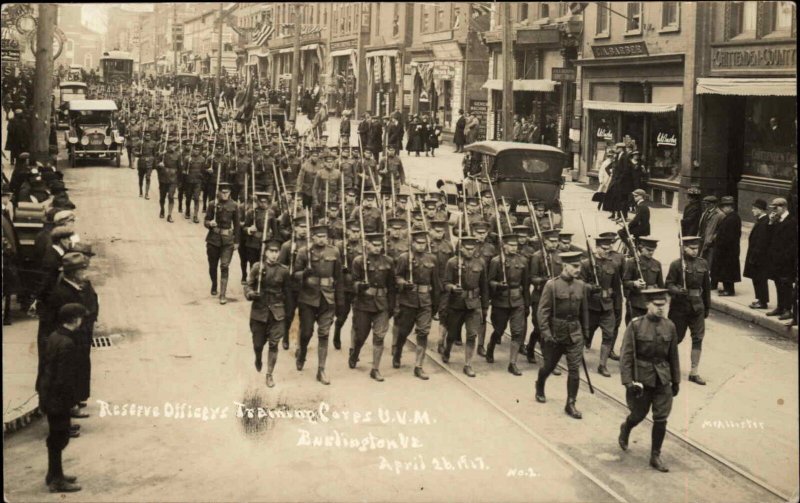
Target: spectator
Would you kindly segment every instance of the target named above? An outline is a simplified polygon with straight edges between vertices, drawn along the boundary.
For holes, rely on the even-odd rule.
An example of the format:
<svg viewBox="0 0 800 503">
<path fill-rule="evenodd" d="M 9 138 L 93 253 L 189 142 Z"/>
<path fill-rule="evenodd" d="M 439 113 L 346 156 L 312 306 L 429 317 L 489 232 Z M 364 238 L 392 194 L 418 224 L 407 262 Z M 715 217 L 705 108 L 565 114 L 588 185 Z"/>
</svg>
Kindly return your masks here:
<svg viewBox="0 0 800 503">
<path fill-rule="evenodd" d="M 433 122 L 430 126 L 428 145 L 431 153 L 431 156 L 435 156 L 435 149 L 439 147 L 441 134 L 442 132 L 442 127 L 439 121 L 438 117 L 433 118 Z"/>
<path fill-rule="evenodd" d="M 402 148 L 402 142 L 404 134 L 403 128 L 396 117 L 392 117 L 391 122 L 388 128 L 388 140 L 387 138 L 388 145 L 394 147 L 396 152 L 401 152 Z"/>
<path fill-rule="evenodd" d="M 464 116 L 464 111 L 460 108 L 458 112 L 459 116 L 456 122 L 453 141 L 456 147 L 455 153 L 459 153 L 463 152 L 463 148 L 466 142 L 465 132 L 466 120 Z"/>
<path fill-rule="evenodd" d="M 346 148 L 350 147 L 351 126 L 350 119 L 351 114 L 350 110 L 343 110 L 340 125 L 340 143 L 341 147 Z"/>
<path fill-rule="evenodd" d="M 418 156 L 423 149 L 422 128 L 422 123 L 417 115 L 413 115 L 408 124 L 407 139 L 406 149 L 409 157 L 413 151 Z"/>
<path fill-rule="evenodd" d="M 360 148 L 367 148 L 367 144 L 369 135 L 370 112 L 364 112 L 362 119 L 358 126 L 358 133 L 360 141 Z"/>
<path fill-rule="evenodd" d="M 767 249 L 767 262 L 769 270 L 769 278 L 775 282 L 778 298 L 778 304 L 775 309 L 767 313 L 767 316 L 778 316 L 780 320 L 789 320 L 793 318 L 793 284 L 797 276 L 797 219 L 789 214 L 787 200 L 783 198 L 774 198 L 770 205 L 771 210 L 770 217 L 770 245 Z"/>
<path fill-rule="evenodd" d="M 740 216 L 736 213 L 734 197 L 726 196 L 720 199 L 719 207 L 723 215 L 718 225 L 715 245 L 713 251 L 713 257 L 710 268 L 711 285 L 713 289 L 719 281 L 723 286 L 718 292 L 720 296 L 735 296 L 735 283 L 741 282 L 740 265 L 740 244 L 742 223 Z"/>
<path fill-rule="evenodd" d="M 468 145 L 477 141 L 479 130 L 479 126 L 480 122 L 478 118 L 471 112 L 469 112 L 467 121 L 465 127 L 466 144 Z"/>
<path fill-rule="evenodd" d="M 30 129 L 27 121 L 23 115 L 23 110 L 17 107 L 14 111 L 14 117 L 8 122 L 7 127 L 6 141 L 5 150 L 10 151 L 10 162 L 15 165 L 20 154 L 28 150 L 29 145 Z"/>
<path fill-rule="evenodd" d="M 646 192 L 642 189 L 637 189 L 632 193 L 636 207 L 636 211 L 635 215 L 628 225 L 628 229 L 634 241 L 633 245 L 638 246 L 639 237 L 649 236 L 651 231 L 650 224 L 650 210 L 646 203 L 649 198 Z M 619 232 L 620 236 L 625 244 L 630 246 L 626 232 L 623 227 Z M 634 250 L 630 250 L 632 256 Z"/>
<path fill-rule="evenodd" d="M 700 188 L 696 186 L 692 186 L 687 190 L 688 202 L 684 209 L 681 221 L 681 228 L 683 236 L 692 236 L 699 235 L 699 227 L 700 219 L 703 213 L 702 202 L 702 194 Z"/>
<path fill-rule="evenodd" d="M 712 267 L 713 258 L 712 251 L 715 245 L 717 230 L 718 225 L 724 215 L 717 205 L 718 199 L 714 196 L 706 196 L 703 200 L 704 208 L 704 212 L 700 219 L 699 228 L 699 235 L 701 238 L 700 256 L 708 262 L 709 268 Z"/>
<path fill-rule="evenodd" d="M 767 251 L 770 246 L 770 229 L 767 211 L 767 203 L 762 199 L 756 199 L 753 203 L 751 212 L 756 220 L 748 239 L 748 248 L 745 261 L 743 275 L 752 280 L 756 300 L 749 305 L 754 309 L 767 309 L 769 301 L 768 274 L 768 264 L 766 260 Z"/>
</svg>

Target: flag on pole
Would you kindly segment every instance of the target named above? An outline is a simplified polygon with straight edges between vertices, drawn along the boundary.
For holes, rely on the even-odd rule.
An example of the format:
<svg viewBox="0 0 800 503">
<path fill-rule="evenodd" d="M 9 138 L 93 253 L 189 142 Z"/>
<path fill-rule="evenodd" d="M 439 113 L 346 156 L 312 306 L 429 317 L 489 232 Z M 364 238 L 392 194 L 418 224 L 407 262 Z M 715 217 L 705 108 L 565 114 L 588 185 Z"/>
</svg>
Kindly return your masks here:
<svg viewBox="0 0 800 503">
<path fill-rule="evenodd" d="M 212 101 L 203 101 L 196 109 L 196 117 L 198 121 L 205 121 L 210 131 L 216 131 L 220 129 L 220 123 L 215 106 Z"/>
<path fill-rule="evenodd" d="M 302 25 L 301 31 L 301 35 L 306 35 L 315 34 L 321 32 L 323 28 L 319 25 Z"/>
<path fill-rule="evenodd" d="M 265 44 L 271 38 L 274 33 L 274 28 L 270 20 L 266 20 L 263 25 L 254 36 L 254 41 L 257 46 L 261 46 Z"/>
<path fill-rule="evenodd" d="M 492 6 L 492 2 L 471 2 L 472 12 L 472 16 L 480 16 L 486 14 L 490 14 L 494 10 Z"/>
</svg>

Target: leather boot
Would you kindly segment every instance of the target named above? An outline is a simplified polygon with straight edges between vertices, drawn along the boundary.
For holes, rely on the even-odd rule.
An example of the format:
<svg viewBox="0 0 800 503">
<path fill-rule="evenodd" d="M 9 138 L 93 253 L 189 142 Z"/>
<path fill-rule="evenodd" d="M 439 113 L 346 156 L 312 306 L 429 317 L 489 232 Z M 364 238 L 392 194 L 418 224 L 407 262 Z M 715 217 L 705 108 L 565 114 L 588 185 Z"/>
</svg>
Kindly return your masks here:
<svg viewBox="0 0 800 503">
<path fill-rule="evenodd" d="M 546 403 L 546 399 L 544 387 L 545 382 L 540 375 L 535 384 L 535 398 L 537 402 L 542 403 Z"/>
<path fill-rule="evenodd" d="M 216 296 L 218 294 L 217 289 L 217 278 L 215 274 L 211 279 L 211 289 L 210 293 L 212 296 Z"/>
<path fill-rule="evenodd" d="M 401 352 L 400 348 L 396 347 L 392 347 L 392 364 L 393 368 L 398 369 L 401 367 Z"/>
<path fill-rule="evenodd" d="M 380 366 L 381 361 L 384 348 L 383 345 L 378 346 L 373 344 L 373 359 L 372 366 L 374 370 L 378 370 Z"/>
<path fill-rule="evenodd" d="M 145 194 L 144 198 L 148 200 L 149 200 L 150 181 L 151 180 L 146 180 L 145 189 Z"/>
<path fill-rule="evenodd" d="M 305 362 L 306 352 L 306 348 L 300 347 L 297 348 L 295 353 L 296 363 L 296 367 L 298 371 L 302 370 Z"/>
<path fill-rule="evenodd" d="M 577 395 L 580 382 L 578 376 L 569 375 L 567 383 L 568 399 L 565 408 L 565 412 L 572 417 L 576 419 L 582 419 L 582 414 L 577 409 L 575 405 Z"/>
<path fill-rule="evenodd" d="M 342 327 L 337 323 L 335 326 L 334 330 L 333 345 L 336 350 L 340 350 L 341 348 L 341 335 L 340 337 L 341 329 Z"/>
<path fill-rule="evenodd" d="M 625 451 L 628 449 L 629 439 L 630 434 L 633 427 L 627 420 L 621 424 L 620 428 L 620 432 L 618 440 L 619 445 L 622 450 Z"/>
<path fill-rule="evenodd" d="M 463 370 L 465 374 L 469 377 L 475 377 L 475 374 L 471 366 L 471 364 L 475 347 L 475 341 L 468 339 L 466 343 L 465 350 L 465 365 Z"/>
<path fill-rule="evenodd" d="M 379 369 L 375 368 L 373 368 L 370 372 L 370 377 L 376 381 L 378 382 L 382 382 L 385 380 L 384 379 L 380 373 Z"/>
<path fill-rule="evenodd" d="M 347 360 L 347 365 L 352 369 L 356 368 L 356 363 L 358 363 L 358 353 L 360 352 L 361 348 L 350 348 L 350 356 Z"/>
<path fill-rule="evenodd" d="M 608 356 L 611 349 L 609 345 L 603 344 L 600 349 L 600 360 L 599 365 L 597 370 L 599 374 L 605 377 L 610 377 L 611 375 L 606 368 Z"/>
<path fill-rule="evenodd" d="M 81 490 L 81 486 L 73 483 L 67 482 L 64 478 L 57 480 L 50 483 L 48 486 L 51 493 L 59 493 L 76 492 Z"/>
<path fill-rule="evenodd" d="M 316 378 L 321 384 L 326 385 L 330 385 L 330 381 L 327 377 L 324 367 L 319 367 L 318 370 Z"/>
<path fill-rule="evenodd" d="M 192 220 L 195 223 L 199 223 L 198 213 L 198 209 L 199 208 L 195 207 Z"/>
<path fill-rule="evenodd" d="M 256 369 L 259 374 L 262 369 L 262 354 L 263 348 L 258 348 L 260 349 L 254 349 L 255 355 L 255 367 Z"/>
<path fill-rule="evenodd" d="M 609 353 L 608 358 L 614 361 L 618 361 L 620 360 L 620 356 L 612 348 Z"/>
<path fill-rule="evenodd" d="M 275 350 L 269 349 L 268 351 L 268 355 L 267 359 L 268 361 L 267 374 L 271 376 L 272 375 L 277 361 L 278 353 L 276 348 Z"/>
<path fill-rule="evenodd" d="M 414 370 L 414 376 L 422 380 L 428 380 L 429 378 L 422 368 L 423 367 L 415 367 Z"/>
<path fill-rule="evenodd" d="M 494 337 L 491 337 L 489 342 L 486 348 L 485 355 L 484 354 L 487 363 L 494 363 L 494 350 L 496 345 Z M 483 349 L 481 345 L 478 348 L 478 354 L 480 357 L 481 350 Z"/>
<path fill-rule="evenodd" d="M 510 360 L 508 368 L 508 372 L 516 376 L 521 376 L 522 372 L 517 368 L 517 360 L 520 348 L 520 344 L 512 341 L 510 348 Z"/>
<path fill-rule="evenodd" d="M 575 419 L 581 419 L 582 415 L 580 411 L 578 411 L 575 405 L 575 399 L 570 397 L 567 401 L 565 408 L 565 412 L 571 417 Z"/>
<path fill-rule="evenodd" d="M 440 335 L 440 339 L 437 348 L 437 352 L 438 350 L 439 354 L 443 354 L 444 352 L 445 343 L 447 339 L 447 331 L 446 326 L 442 325 L 440 325 L 439 329 Z"/>
<path fill-rule="evenodd" d="M 221 279 L 221 283 L 219 299 L 219 303 L 223 305 L 227 303 L 226 292 L 227 288 L 228 278 L 226 277 Z"/>
<path fill-rule="evenodd" d="M 668 472 L 669 470 L 667 466 L 662 461 L 660 457 L 661 448 L 665 437 L 667 424 L 666 421 L 658 421 L 653 423 L 651 438 L 652 443 L 651 448 L 650 466 L 661 472 Z"/>
<path fill-rule="evenodd" d="M 265 382 L 267 387 L 272 389 L 275 385 L 275 383 L 273 377 L 271 373 L 267 373 L 266 376 Z"/>
<path fill-rule="evenodd" d="M 422 345 L 418 345 L 415 349 L 415 366 L 420 368 L 423 366 L 426 354 L 427 344 Z"/>
<path fill-rule="evenodd" d="M 284 350 L 289 350 L 289 327 L 287 327 L 286 331 L 283 336 L 282 339 L 282 346 Z"/>
<path fill-rule="evenodd" d="M 697 372 L 701 355 L 701 349 L 695 349 L 693 348 L 690 353 L 691 369 L 688 379 L 690 381 L 700 385 L 704 385 L 706 384 L 705 380 L 700 377 Z"/>
<path fill-rule="evenodd" d="M 477 352 L 478 356 L 486 356 L 486 350 L 485 350 L 483 345 L 478 345 L 477 348 Z"/>
<path fill-rule="evenodd" d="M 161 206 L 159 216 L 159 218 L 163 219 L 165 216 L 165 210 L 163 206 Z"/>
<path fill-rule="evenodd" d="M 318 366 L 324 370 L 326 366 L 327 357 L 328 351 L 328 342 L 327 338 L 322 338 L 324 339 L 318 340 Z"/>
<path fill-rule="evenodd" d="M 534 364 L 536 363 L 535 350 L 535 340 L 532 334 L 531 338 L 527 346 L 526 357 L 528 363 Z"/>
<path fill-rule="evenodd" d="M 453 343 L 452 342 L 448 340 L 445 345 L 444 351 L 442 355 L 442 362 L 447 363 L 449 363 L 449 361 L 451 353 Z"/>
</svg>

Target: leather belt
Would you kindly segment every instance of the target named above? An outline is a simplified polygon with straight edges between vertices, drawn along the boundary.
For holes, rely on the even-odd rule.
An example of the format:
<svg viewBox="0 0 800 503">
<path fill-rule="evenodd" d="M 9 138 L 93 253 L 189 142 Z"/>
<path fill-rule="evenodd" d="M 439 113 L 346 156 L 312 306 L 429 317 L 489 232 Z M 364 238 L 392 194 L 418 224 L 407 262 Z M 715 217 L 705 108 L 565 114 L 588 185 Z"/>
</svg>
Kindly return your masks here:
<svg viewBox="0 0 800 503">
<path fill-rule="evenodd" d="M 387 294 L 388 290 L 384 288 L 377 288 L 371 287 L 366 290 L 365 294 L 369 296 L 376 296 L 380 297 L 388 295 Z"/>
<path fill-rule="evenodd" d="M 646 289 L 651 289 L 658 288 L 658 286 L 654 284 L 647 284 L 646 287 Z"/>
<path fill-rule="evenodd" d="M 481 289 L 478 288 L 470 290 L 465 290 L 464 292 L 466 296 L 466 298 L 471 299 L 480 297 L 480 290 Z"/>
<path fill-rule="evenodd" d="M 578 320 L 576 316 L 569 316 L 565 318 L 560 318 L 554 317 L 554 321 L 571 322 L 577 322 Z"/>
<path fill-rule="evenodd" d="M 510 287 L 508 290 L 509 294 L 514 293 L 519 293 L 521 296 L 523 292 L 523 291 L 522 287 Z"/>
<path fill-rule="evenodd" d="M 696 297 L 700 297 L 701 295 L 701 289 L 688 289 L 688 295 L 691 296 Z"/>
<path fill-rule="evenodd" d="M 321 278 L 317 276 L 309 276 L 308 281 L 311 284 L 318 284 L 321 286 L 333 286 L 334 278 L 330 277 Z"/>
<path fill-rule="evenodd" d="M 418 293 L 429 293 L 431 290 L 431 285 L 414 285 L 414 286 Z"/>
<path fill-rule="evenodd" d="M 665 363 L 666 361 L 665 359 L 661 358 L 646 358 L 637 356 L 637 360 L 645 362 L 654 364 Z"/>
<path fill-rule="evenodd" d="M 222 236 L 227 236 L 232 235 L 233 231 L 232 229 L 222 229 L 216 228 L 216 231 Z"/>
</svg>

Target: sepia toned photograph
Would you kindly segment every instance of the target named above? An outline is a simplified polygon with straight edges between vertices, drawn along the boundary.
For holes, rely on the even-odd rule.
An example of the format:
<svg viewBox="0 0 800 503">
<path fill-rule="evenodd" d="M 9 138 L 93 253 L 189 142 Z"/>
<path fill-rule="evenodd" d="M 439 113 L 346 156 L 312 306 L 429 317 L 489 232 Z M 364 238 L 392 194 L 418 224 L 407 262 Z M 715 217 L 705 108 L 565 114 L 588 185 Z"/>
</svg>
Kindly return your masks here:
<svg viewBox="0 0 800 503">
<path fill-rule="evenodd" d="M 0 8 L 1 42 L 3 496 L 5 502 L 524 503 L 800 503 L 800 403 L 798 390 L 797 3 L 749 0 L 690 2 L 4 3 Z"/>
</svg>

